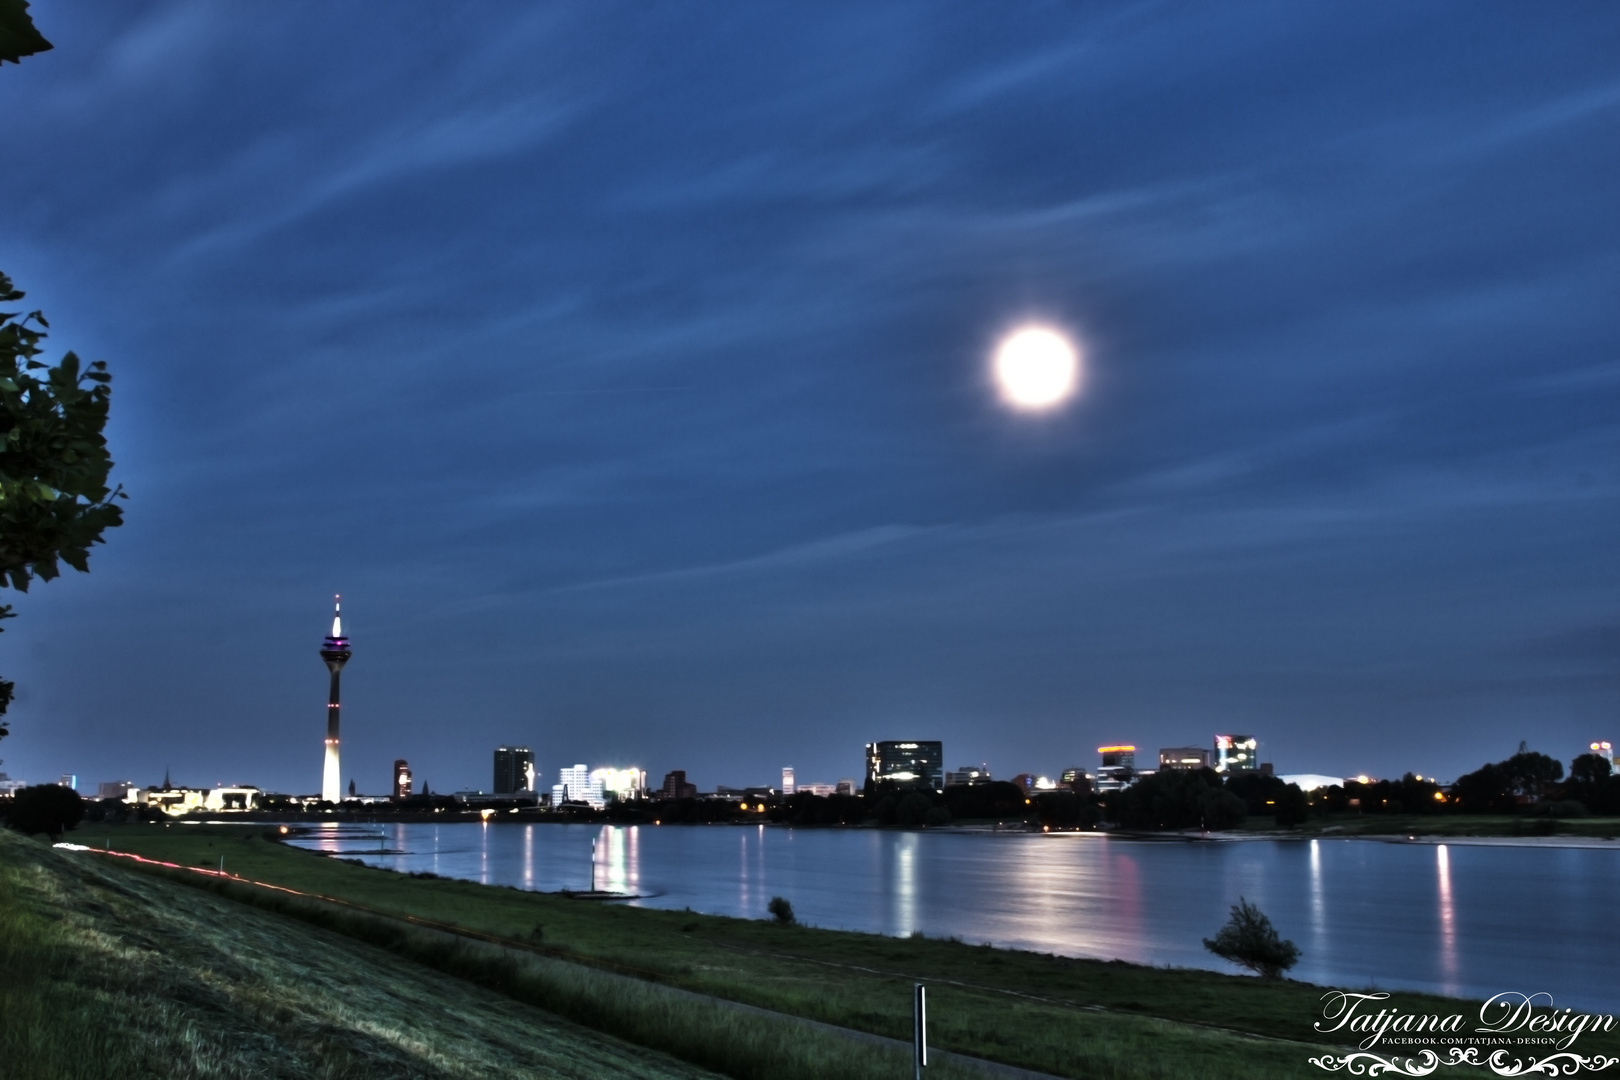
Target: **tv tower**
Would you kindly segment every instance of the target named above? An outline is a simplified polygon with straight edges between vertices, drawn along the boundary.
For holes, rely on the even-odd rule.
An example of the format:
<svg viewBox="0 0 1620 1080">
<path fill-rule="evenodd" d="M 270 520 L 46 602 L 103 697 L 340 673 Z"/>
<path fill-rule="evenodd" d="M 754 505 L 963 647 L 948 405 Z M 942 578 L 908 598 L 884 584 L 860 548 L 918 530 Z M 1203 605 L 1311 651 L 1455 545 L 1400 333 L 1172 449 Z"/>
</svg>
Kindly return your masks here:
<svg viewBox="0 0 1620 1080">
<path fill-rule="evenodd" d="M 340 781 L 340 672 L 351 656 L 348 639 L 343 635 L 341 626 L 340 595 L 335 597 L 333 622 L 331 632 L 324 640 L 319 652 L 330 672 L 330 689 L 322 791 L 322 800 L 338 804 L 343 798 Z"/>
</svg>

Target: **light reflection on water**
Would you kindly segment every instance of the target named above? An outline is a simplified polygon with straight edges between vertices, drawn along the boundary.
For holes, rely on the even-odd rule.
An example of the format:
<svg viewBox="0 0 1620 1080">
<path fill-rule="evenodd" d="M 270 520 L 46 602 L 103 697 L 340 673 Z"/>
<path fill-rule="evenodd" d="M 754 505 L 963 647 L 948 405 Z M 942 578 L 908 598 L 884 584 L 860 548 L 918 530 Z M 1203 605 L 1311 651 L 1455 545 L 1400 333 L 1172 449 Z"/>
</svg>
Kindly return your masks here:
<svg viewBox="0 0 1620 1080">
<path fill-rule="evenodd" d="M 635 904 L 763 919 L 771 896 L 786 896 L 801 922 L 901 936 L 915 932 L 1044 951 L 1163 965 L 1224 968 L 1203 946 L 1241 896 L 1257 904 L 1304 953 L 1292 975 L 1305 981 L 1351 987 L 1410 988 L 1485 998 L 1502 991 L 1551 992 L 1560 1005 L 1620 1010 L 1620 945 L 1608 915 L 1620 890 L 1620 851 L 1413 844 L 1347 840 L 1214 842 L 1130 841 L 1093 834 L 986 834 L 719 826 L 613 826 L 457 823 L 325 827 L 302 844 L 387 867 L 546 891 L 588 889 L 594 839 L 598 887 L 646 896 Z"/>
</svg>

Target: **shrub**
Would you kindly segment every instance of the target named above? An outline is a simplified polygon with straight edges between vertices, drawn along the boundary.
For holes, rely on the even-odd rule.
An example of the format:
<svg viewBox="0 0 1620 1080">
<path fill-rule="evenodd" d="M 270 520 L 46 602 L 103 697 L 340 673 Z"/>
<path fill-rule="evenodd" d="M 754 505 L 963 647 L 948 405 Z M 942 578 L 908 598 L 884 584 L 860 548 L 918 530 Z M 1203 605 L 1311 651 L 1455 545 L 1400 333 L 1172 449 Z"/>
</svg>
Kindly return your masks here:
<svg viewBox="0 0 1620 1080">
<path fill-rule="evenodd" d="M 84 800 L 73 790 L 53 783 L 24 787 L 15 793 L 9 815 L 11 827 L 27 835 L 46 833 L 54 838 L 75 827 L 82 821 L 85 813 Z"/>
<path fill-rule="evenodd" d="M 1290 941 L 1281 940 L 1267 917 L 1256 907 L 1240 897 L 1240 903 L 1232 907 L 1230 920 L 1213 939 L 1203 939 L 1205 947 L 1222 958 L 1242 966 L 1266 978 L 1277 978 L 1299 960 L 1300 950 Z"/>
<path fill-rule="evenodd" d="M 787 899 L 776 895 L 769 901 L 767 909 L 779 925 L 795 925 L 796 919 L 791 904 Z"/>
</svg>

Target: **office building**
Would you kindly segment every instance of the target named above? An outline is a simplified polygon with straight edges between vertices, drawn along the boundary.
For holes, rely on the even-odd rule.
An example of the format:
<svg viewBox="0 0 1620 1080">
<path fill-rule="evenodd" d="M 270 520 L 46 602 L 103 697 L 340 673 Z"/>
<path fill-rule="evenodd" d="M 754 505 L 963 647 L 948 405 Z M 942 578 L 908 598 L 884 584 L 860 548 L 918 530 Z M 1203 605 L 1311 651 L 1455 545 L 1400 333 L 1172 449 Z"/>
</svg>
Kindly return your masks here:
<svg viewBox="0 0 1620 1080">
<path fill-rule="evenodd" d="M 784 796 L 795 794 L 795 777 L 793 767 L 783 767 L 782 772 L 781 792 Z"/>
<path fill-rule="evenodd" d="M 646 790 L 645 771 L 635 767 L 623 768 L 613 768 L 605 767 L 593 770 L 590 774 L 591 781 L 596 784 L 603 799 L 610 795 L 621 801 L 643 798 Z"/>
<path fill-rule="evenodd" d="M 130 789 L 136 787 L 132 781 L 123 780 L 111 782 L 102 782 L 98 784 L 97 798 L 123 800 L 127 799 Z"/>
<path fill-rule="evenodd" d="M 1254 772 L 1259 771 L 1257 738 L 1247 735 L 1216 735 L 1214 740 L 1215 760 L 1213 767 L 1216 772 L 1224 774 Z"/>
<path fill-rule="evenodd" d="M 561 806 L 566 802 L 585 803 L 598 810 L 606 804 L 600 780 L 594 777 L 585 763 L 559 769 L 559 781 L 553 788 L 552 806 Z"/>
<path fill-rule="evenodd" d="M 412 774 L 407 761 L 403 759 L 395 759 L 394 767 L 393 797 L 398 800 L 408 799 L 412 794 Z"/>
<path fill-rule="evenodd" d="M 662 799 L 669 800 L 695 798 L 697 794 L 696 786 L 687 782 L 685 770 L 674 770 L 666 773 L 663 784 L 656 797 Z"/>
<path fill-rule="evenodd" d="M 869 789 L 879 784 L 891 784 L 899 788 L 943 790 L 944 779 L 942 741 L 883 741 L 866 745 L 867 774 L 866 782 Z"/>
<path fill-rule="evenodd" d="M 497 795 L 512 795 L 520 791 L 532 791 L 534 770 L 533 753 L 527 746 L 500 746 L 494 751 L 493 764 L 493 793 Z"/>
<path fill-rule="evenodd" d="M 1100 763 L 1094 784 L 1095 790 L 1099 793 L 1119 791 L 1130 785 L 1137 778 L 1134 757 L 1136 748 L 1132 745 L 1110 745 L 1099 747 Z"/>
<path fill-rule="evenodd" d="M 1193 771 L 1208 767 L 1210 760 L 1210 752 L 1202 748 L 1194 747 L 1172 747 L 1159 750 L 1159 769 L 1164 770 L 1178 770 Z"/>
<path fill-rule="evenodd" d="M 1593 741 L 1589 747 L 1589 752 L 1599 756 L 1609 762 L 1612 771 L 1613 765 L 1613 750 L 1611 742 L 1607 741 Z"/>
<path fill-rule="evenodd" d="M 320 654 L 330 673 L 327 727 L 321 797 L 324 802 L 339 803 L 343 799 L 340 775 L 340 673 L 352 655 L 348 639 L 343 634 L 341 625 L 340 596 L 334 601 L 334 614 L 331 632 L 323 641 Z"/>
<path fill-rule="evenodd" d="M 1066 769 L 1061 773 L 1060 785 L 1082 795 L 1089 794 L 1093 789 L 1093 782 L 1091 776 L 1084 770 L 1078 767 Z"/>
<path fill-rule="evenodd" d="M 856 786 L 855 781 L 851 778 L 839 779 L 835 786 L 835 793 L 839 795 L 853 796 L 856 792 Z"/>
<path fill-rule="evenodd" d="M 955 771 L 945 773 L 944 783 L 945 787 L 981 785 L 992 782 L 992 777 L 986 764 L 979 767 L 964 766 Z"/>
</svg>

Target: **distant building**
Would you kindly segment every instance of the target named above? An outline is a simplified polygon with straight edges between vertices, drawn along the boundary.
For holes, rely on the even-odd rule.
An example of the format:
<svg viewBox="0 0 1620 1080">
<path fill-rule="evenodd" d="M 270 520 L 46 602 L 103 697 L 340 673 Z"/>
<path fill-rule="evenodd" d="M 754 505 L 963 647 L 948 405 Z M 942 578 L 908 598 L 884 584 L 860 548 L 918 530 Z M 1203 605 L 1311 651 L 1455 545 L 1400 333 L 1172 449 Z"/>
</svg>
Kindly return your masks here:
<svg viewBox="0 0 1620 1080">
<path fill-rule="evenodd" d="M 136 786 L 132 781 L 122 780 L 123 781 L 103 782 L 98 784 L 97 799 L 110 799 L 123 800 L 127 799 L 130 789 Z"/>
<path fill-rule="evenodd" d="M 1215 771 L 1224 774 L 1250 772 L 1258 771 L 1258 740 L 1250 735 L 1216 735 L 1214 740 L 1215 760 L 1214 766 Z"/>
<path fill-rule="evenodd" d="M 606 805 L 600 778 L 594 777 L 586 764 L 559 769 L 559 783 L 552 788 L 552 806 L 560 806 L 565 802 L 585 803 L 598 809 Z"/>
<path fill-rule="evenodd" d="M 814 783 L 812 784 L 800 784 L 796 786 L 795 791 L 802 794 L 807 793 L 818 796 L 826 797 L 836 793 L 835 785 L 823 783 Z"/>
<path fill-rule="evenodd" d="M 1308 792 L 1321 788 L 1333 786 L 1342 786 L 1347 782 L 1341 778 L 1319 774 L 1291 774 L 1279 777 L 1283 782 L 1297 785 L 1303 791 Z"/>
<path fill-rule="evenodd" d="M 1609 762 L 1612 771 L 1613 765 L 1613 749 L 1610 741 L 1593 741 L 1589 747 L 1589 752 L 1600 756 Z"/>
<path fill-rule="evenodd" d="M 59 781 L 59 786 L 76 790 L 77 786 L 77 774 L 61 774 Z"/>
<path fill-rule="evenodd" d="M 203 809 L 226 812 L 233 811 L 249 811 L 257 808 L 262 794 L 258 788 L 250 786 L 222 787 L 209 790 L 203 801 Z"/>
<path fill-rule="evenodd" d="M 794 794 L 796 789 L 794 769 L 791 766 L 782 768 L 782 774 L 781 791 L 784 796 Z"/>
<path fill-rule="evenodd" d="M 1193 771 L 1208 767 L 1210 762 L 1210 751 L 1197 747 L 1175 747 L 1160 749 L 1159 754 L 1159 769 L 1164 770 L 1180 770 Z"/>
<path fill-rule="evenodd" d="M 610 795 L 619 800 L 628 800 L 644 798 L 646 794 L 646 772 L 633 766 L 626 768 L 601 767 L 590 772 L 592 780 L 599 783 L 604 799 Z"/>
<path fill-rule="evenodd" d="M 493 792 L 497 795 L 512 795 L 519 791 L 532 790 L 533 764 L 533 752 L 526 746 L 501 746 L 494 751 L 493 768 Z"/>
<path fill-rule="evenodd" d="M 982 785 L 992 782 L 992 778 L 987 766 L 974 767 L 968 766 L 962 766 L 958 770 L 946 773 L 944 783 L 946 787 Z"/>
<path fill-rule="evenodd" d="M 696 798 L 697 794 L 696 786 L 687 782 L 685 770 L 674 770 L 666 773 L 661 789 L 655 794 L 656 798 L 668 800 Z"/>
<path fill-rule="evenodd" d="M 866 779 L 868 787 L 887 782 L 902 788 L 942 790 L 944 777 L 942 741 L 883 741 L 866 745 L 867 775 Z"/>
<path fill-rule="evenodd" d="M 1134 757 L 1136 748 L 1132 745 L 1110 745 L 1098 747 L 1100 762 L 1094 785 L 1096 792 L 1104 793 L 1122 790 L 1133 782 L 1137 775 Z"/>
<path fill-rule="evenodd" d="M 854 795 L 856 792 L 856 782 L 851 778 L 846 778 L 838 781 L 835 786 L 835 793 L 839 795 Z"/>
<path fill-rule="evenodd" d="M 1091 776 L 1083 769 L 1075 767 L 1063 770 L 1060 780 L 1060 785 L 1082 795 L 1090 794 L 1093 789 L 1093 782 Z"/>
<path fill-rule="evenodd" d="M 393 798 L 400 800 L 410 798 L 412 794 L 412 774 L 407 761 L 403 759 L 396 759 L 394 763 L 394 769 Z"/>
</svg>

